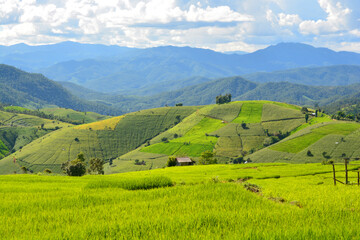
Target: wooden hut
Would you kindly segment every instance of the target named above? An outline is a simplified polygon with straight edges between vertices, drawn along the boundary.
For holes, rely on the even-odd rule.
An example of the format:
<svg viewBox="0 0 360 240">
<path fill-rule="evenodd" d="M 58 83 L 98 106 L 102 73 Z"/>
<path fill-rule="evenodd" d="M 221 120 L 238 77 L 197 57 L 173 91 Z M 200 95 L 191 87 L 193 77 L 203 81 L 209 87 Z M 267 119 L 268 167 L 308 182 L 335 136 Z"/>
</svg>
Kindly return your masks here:
<svg viewBox="0 0 360 240">
<path fill-rule="evenodd" d="M 184 166 L 193 165 L 194 163 L 190 158 L 186 157 L 181 157 L 183 158 L 176 158 L 176 166 Z"/>
</svg>

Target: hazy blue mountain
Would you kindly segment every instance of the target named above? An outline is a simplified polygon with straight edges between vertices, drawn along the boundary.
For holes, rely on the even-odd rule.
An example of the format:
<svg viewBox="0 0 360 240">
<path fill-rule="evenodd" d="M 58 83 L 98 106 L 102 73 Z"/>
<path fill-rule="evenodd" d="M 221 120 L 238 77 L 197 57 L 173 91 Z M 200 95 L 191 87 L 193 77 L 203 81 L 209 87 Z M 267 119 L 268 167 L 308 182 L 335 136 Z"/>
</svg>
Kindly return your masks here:
<svg viewBox="0 0 360 240">
<path fill-rule="evenodd" d="M 47 45 L 31 46 L 24 44 L 18 44 L 10 46 L 0 46 L 0 63 L 11 65 L 26 71 L 37 72 L 38 69 L 48 67 L 57 63 L 72 60 L 81 60 L 99 58 L 103 60 L 109 57 L 118 56 L 132 51 L 136 51 L 138 50 L 125 47 L 113 46 L 109 46 L 97 44 L 83 44 L 69 41 L 67 42 L 63 42 L 56 44 Z"/>
<path fill-rule="evenodd" d="M 310 85 L 327 86 L 335 86 L 348 85 L 356 83 L 360 83 L 360 65 L 334 65 L 336 66 L 318 67 L 299 68 L 293 69 L 273 72 L 269 73 L 263 72 L 244 75 L 244 79 L 245 78 L 252 81 L 263 83 L 268 82 L 284 82 L 284 81 L 293 83 Z"/>
<path fill-rule="evenodd" d="M 360 91 L 360 83 L 346 86 L 338 86 L 334 87 L 330 86 L 311 86 L 307 85 L 297 84 L 286 82 L 270 82 L 268 83 L 260 84 L 254 89 L 234 98 L 236 100 L 268 100 L 273 101 L 286 102 L 291 104 L 302 105 L 308 105 L 313 106 L 316 104 L 323 106 L 330 103 L 346 97 L 356 93 Z"/>
<path fill-rule="evenodd" d="M 58 81 L 70 81 L 94 90 L 106 92 L 116 91 L 126 94 L 130 93 L 134 94 L 134 90 L 155 84 L 163 82 L 179 81 L 179 79 L 185 79 L 197 76 L 208 78 L 216 78 L 236 76 L 263 71 L 268 72 L 293 68 L 306 67 L 326 66 L 338 64 L 356 64 L 360 65 L 360 54 L 348 52 L 337 52 L 324 48 L 316 48 L 308 45 L 296 43 L 282 43 L 251 53 L 242 55 L 221 53 L 210 50 L 185 47 L 160 47 L 145 49 L 134 51 L 112 58 L 62 62 L 47 68 L 42 69 L 41 72 L 48 77 Z M 169 90 L 159 85 L 159 92 Z"/>
</svg>

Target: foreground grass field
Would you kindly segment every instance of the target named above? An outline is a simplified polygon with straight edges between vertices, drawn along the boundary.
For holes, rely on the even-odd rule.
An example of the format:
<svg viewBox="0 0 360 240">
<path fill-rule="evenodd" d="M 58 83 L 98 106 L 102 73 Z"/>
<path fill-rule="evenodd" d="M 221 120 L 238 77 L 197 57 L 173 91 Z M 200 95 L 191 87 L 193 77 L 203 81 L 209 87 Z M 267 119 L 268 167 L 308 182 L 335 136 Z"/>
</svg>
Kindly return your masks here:
<svg viewBox="0 0 360 240">
<path fill-rule="evenodd" d="M 358 199 L 360 187 L 356 186 L 333 185 L 331 177 L 331 166 L 316 164 L 289 165 L 285 164 L 248 164 L 246 165 L 223 165 L 178 167 L 105 176 L 87 176 L 80 178 L 75 177 L 23 175 L 0 176 L 0 236 L 4 239 L 100 239 L 104 238 L 115 239 L 359 239 L 360 203 Z M 245 186 L 253 189 L 261 189 L 256 193 L 246 190 Z M 338 176 L 343 175 L 343 167 L 338 167 Z M 351 173 L 350 180 L 354 182 L 355 173 Z M 249 183 L 257 185 L 245 185 Z"/>
</svg>

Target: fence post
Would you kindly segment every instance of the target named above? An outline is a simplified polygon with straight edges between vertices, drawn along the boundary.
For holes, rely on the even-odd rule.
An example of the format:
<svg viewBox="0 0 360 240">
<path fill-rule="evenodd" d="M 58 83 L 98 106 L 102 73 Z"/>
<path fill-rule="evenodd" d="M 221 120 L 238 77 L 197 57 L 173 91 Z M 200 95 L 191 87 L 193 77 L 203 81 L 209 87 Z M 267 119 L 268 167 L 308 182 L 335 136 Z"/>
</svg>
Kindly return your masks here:
<svg viewBox="0 0 360 240">
<path fill-rule="evenodd" d="M 333 170 L 333 174 L 334 184 L 336 187 L 336 181 L 335 170 L 335 166 L 333 162 L 332 164 Z"/>
<path fill-rule="evenodd" d="M 348 182 L 348 169 L 347 171 L 348 158 L 343 159 L 345 160 L 345 179 L 346 177 L 345 183 L 347 186 Z"/>
</svg>

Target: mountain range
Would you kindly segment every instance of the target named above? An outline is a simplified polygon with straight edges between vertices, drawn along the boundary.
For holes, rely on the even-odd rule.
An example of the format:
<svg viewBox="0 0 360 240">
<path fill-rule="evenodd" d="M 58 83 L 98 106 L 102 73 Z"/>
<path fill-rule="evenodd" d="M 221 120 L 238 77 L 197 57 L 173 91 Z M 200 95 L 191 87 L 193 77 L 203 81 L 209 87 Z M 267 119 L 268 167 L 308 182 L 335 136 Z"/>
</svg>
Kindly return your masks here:
<svg viewBox="0 0 360 240">
<path fill-rule="evenodd" d="M 138 49 L 115 46 L 93 45 L 68 42 L 58 44 L 39 46 L 28 46 L 23 44 L 7 47 L 1 46 L 0 62 L 12 65 L 31 72 L 40 72 L 50 79 L 75 83 L 90 89 L 102 92 L 116 92 L 121 94 L 142 95 L 149 95 L 175 89 L 168 86 L 180 82 L 185 82 L 184 87 L 198 83 L 196 79 L 212 79 L 250 74 L 260 72 L 284 71 L 288 69 L 310 67 L 319 67 L 335 65 L 360 65 L 360 54 L 349 52 L 337 52 L 324 48 L 316 48 L 309 45 L 298 43 L 282 43 L 259 50 L 255 52 L 241 55 L 221 53 L 206 49 L 167 46 L 144 49 Z M 262 79 L 262 75 L 251 75 L 248 80 Z M 286 77 L 282 77 L 280 72 L 276 78 L 288 81 Z M 303 84 L 310 83 L 309 76 Z M 146 89 L 152 89 L 151 94 L 147 94 Z M 338 83 L 336 85 L 344 85 L 345 83 Z M 308 75 L 312 75 L 310 68 Z M 185 79 L 191 79 L 186 83 Z M 315 85 L 323 85 L 319 82 Z M 319 72 L 319 77 L 323 76 Z"/>
</svg>

